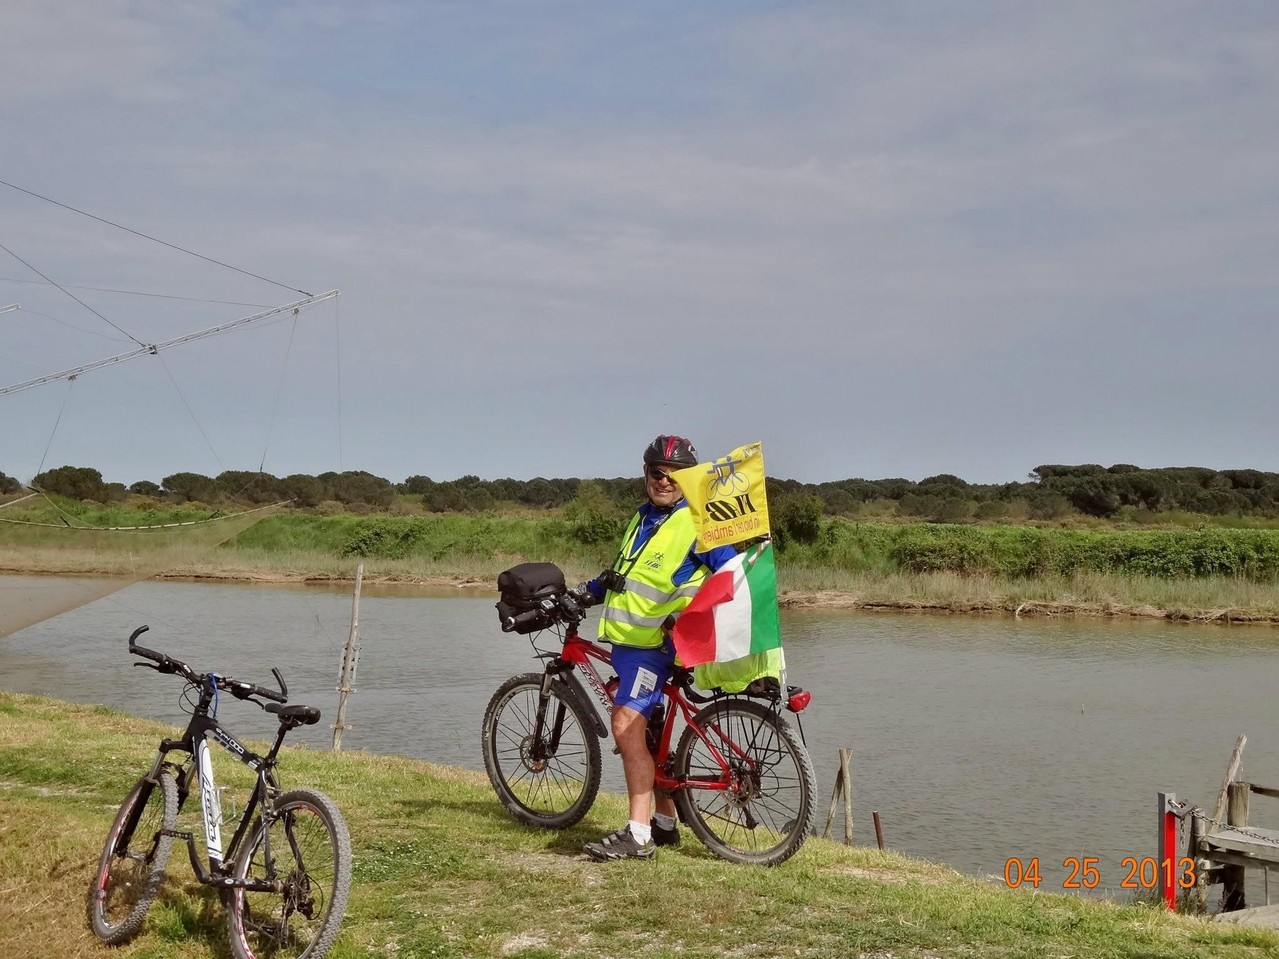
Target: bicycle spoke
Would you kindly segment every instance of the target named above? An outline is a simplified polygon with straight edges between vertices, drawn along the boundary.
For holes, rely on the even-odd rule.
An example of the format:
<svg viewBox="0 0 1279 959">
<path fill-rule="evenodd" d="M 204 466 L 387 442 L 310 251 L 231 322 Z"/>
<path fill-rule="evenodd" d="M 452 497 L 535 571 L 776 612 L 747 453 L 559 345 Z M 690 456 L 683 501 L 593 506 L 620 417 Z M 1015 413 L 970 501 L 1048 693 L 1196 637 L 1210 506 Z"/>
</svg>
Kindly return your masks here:
<svg viewBox="0 0 1279 959">
<path fill-rule="evenodd" d="M 237 870 L 238 875 L 274 885 L 272 891 L 235 891 L 231 922 L 233 946 L 241 956 L 301 957 L 332 941 L 350 883 L 349 841 L 335 806 L 319 795 L 301 789 L 283 797 L 277 812 L 259 826 L 248 852 L 249 857 Z"/>
<path fill-rule="evenodd" d="M 565 699 L 557 683 L 545 704 L 540 734 L 538 730 L 538 711 L 542 701 L 542 677 L 534 673 L 509 680 L 492 698 L 485 714 L 484 752 L 486 769 L 497 792 L 514 816 L 530 824 L 562 828 L 582 817 L 598 788 L 599 762 L 597 741 L 586 726 L 578 705 Z"/>
<path fill-rule="evenodd" d="M 691 727 L 682 740 L 677 759 L 681 776 L 688 782 L 721 787 L 717 789 L 690 787 L 676 794 L 694 831 L 712 850 L 724 858 L 772 864 L 787 858 L 799 847 L 811 822 L 813 783 L 810 760 L 787 725 L 765 706 L 745 700 L 723 700 L 705 709 L 701 736 Z"/>
</svg>

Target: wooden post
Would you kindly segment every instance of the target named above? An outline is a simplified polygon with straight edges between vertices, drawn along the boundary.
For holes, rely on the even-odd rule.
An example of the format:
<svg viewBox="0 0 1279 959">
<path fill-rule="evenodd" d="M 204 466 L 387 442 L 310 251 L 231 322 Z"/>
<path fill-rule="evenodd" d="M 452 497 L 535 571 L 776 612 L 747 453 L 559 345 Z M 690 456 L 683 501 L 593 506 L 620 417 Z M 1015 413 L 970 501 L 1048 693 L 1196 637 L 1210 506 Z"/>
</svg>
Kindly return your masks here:
<svg viewBox="0 0 1279 959">
<path fill-rule="evenodd" d="M 875 830 L 878 849 L 882 851 L 885 848 L 880 818 L 878 811 L 873 811 L 872 815 Z"/>
<path fill-rule="evenodd" d="M 851 749 L 840 749 L 841 776 L 844 782 L 844 803 L 845 821 L 844 840 L 846 845 L 853 845 L 853 818 L 852 795 Z"/>
<path fill-rule="evenodd" d="M 1222 911 L 1232 911 L 1245 908 L 1245 868 L 1240 865 L 1227 864 L 1222 868 L 1223 894 Z M 1249 804 L 1249 787 L 1247 783 L 1234 781 L 1228 785 L 1226 821 L 1231 827 L 1247 827 Z"/>
<path fill-rule="evenodd" d="M 833 790 L 828 815 L 823 833 L 823 838 L 831 838 L 831 831 L 843 785 L 842 770 L 840 774 L 837 774 L 836 781 Z"/>
<path fill-rule="evenodd" d="M 852 800 L 851 749 L 841 748 L 839 751 L 840 765 L 832 795 L 825 827 L 822 834 L 823 838 L 831 838 L 831 830 L 835 819 L 840 797 L 844 797 L 845 821 L 844 843 L 851 845 L 853 836 L 852 819 Z"/>
<path fill-rule="evenodd" d="M 340 752 L 343 731 L 351 726 L 345 722 L 347 695 L 354 690 L 353 684 L 358 660 L 358 612 L 363 572 L 363 562 L 357 565 L 352 607 L 351 625 L 347 643 L 344 650 L 340 681 L 337 689 L 340 695 L 336 722 L 332 726 L 334 731 L 332 749 Z"/>
<path fill-rule="evenodd" d="M 1200 810 L 1196 807 L 1192 812 L 1189 825 L 1188 854 L 1194 863 L 1195 877 L 1194 893 L 1196 914 L 1203 915 L 1207 910 L 1207 888 L 1210 883 L 1208 871 L 1211 867 L 1210 861 L 1200 856 L 1200 843 L 1203 836 L 1203 829 Z"/>
<path fill-rule="evenodd" d="M 1226 812 L 1228 787 L 1237 777 L 1241 763 L 1242 755 L 1247 739 L 1246 734 L 1240 734 L 1232 751 L 1225 776 L 1222 783 L 1214 809 L 1212 817 L 1215 823 L 1221 823 Z M 1214 826 L 1210 824 L 1210 831 Z"/>
</svg>

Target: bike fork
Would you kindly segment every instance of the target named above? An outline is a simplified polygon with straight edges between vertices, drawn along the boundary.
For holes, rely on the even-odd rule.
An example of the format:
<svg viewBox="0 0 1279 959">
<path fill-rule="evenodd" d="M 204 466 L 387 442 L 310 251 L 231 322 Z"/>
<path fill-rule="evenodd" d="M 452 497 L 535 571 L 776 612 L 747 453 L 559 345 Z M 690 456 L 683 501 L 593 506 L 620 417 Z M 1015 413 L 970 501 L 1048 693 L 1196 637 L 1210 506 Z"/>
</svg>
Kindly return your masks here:
<svg viewBox="0 0 1279 959">
<path fill-rule="evenodd" d="M 534 742 L 538 744 L 545 742 L 547 755 L 554 755 L 558 748 L 562 732 L 565 708 L 562 702 L 557 704 L 549 742 L 543 739 L 546 729 L 546 713 L 551 700 L 552 685 L 555 681 L 555 674 L 548 670 L 543 677 L 534 726 Z"/>
</svg>

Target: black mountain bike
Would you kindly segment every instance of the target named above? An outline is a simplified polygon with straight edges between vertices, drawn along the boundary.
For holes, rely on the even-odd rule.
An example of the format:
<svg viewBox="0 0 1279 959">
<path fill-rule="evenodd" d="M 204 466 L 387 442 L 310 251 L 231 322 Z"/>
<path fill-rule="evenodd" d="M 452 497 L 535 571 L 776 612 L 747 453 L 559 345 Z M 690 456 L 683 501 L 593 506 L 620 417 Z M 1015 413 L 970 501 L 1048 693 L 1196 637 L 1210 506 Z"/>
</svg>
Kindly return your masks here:
<svg viewBox="0 0 1279 959">
<path fill-rule="evenodd" d="M 328 797 L 307 788 L 282 792 L 277 777 L 277 755 L 287 731 L 319 721 L 320 709 L 304 705 L 287 705 L 287 687 L 278 669 L 272 669 L 279 691 L 213 673 L 198 673 L 187 664 L 136 644 L 136 638 L 149 628 L 142 625 L 129 638 L 129 651 L 152 662 L 134 664 L 184 678 L 193 716 L 180 739 L 162 739 L 151 769 L 136 783 L 124 801 L 109 832 L 88 897 L 88 919 L 93 932 L 107 944 L 122 944 L 136 937 L 158 892 L 175 838 L 185 840 L 194 874 L 201 883 L 220 889 L 227 913 L 227 930 L 236 959 L 271 957 L 320 959 L 332 945 L 344 912 L 351 884 L 352 854 L 348 830 L 340 811 Z M 254 771 L 258 778 L 225 852 L 221 836 L 223 816 L 209 749 L 210 739 Z M 216 717 L 220 691 L 256 704 L 279 718 L 279 731 L 267 755 L 256 755 L 224 729 Z M 207 867 L 198 853 L 193 833 L 177 830 L 177 817 L 193 789 L 199 789 Z"/>
</svg>

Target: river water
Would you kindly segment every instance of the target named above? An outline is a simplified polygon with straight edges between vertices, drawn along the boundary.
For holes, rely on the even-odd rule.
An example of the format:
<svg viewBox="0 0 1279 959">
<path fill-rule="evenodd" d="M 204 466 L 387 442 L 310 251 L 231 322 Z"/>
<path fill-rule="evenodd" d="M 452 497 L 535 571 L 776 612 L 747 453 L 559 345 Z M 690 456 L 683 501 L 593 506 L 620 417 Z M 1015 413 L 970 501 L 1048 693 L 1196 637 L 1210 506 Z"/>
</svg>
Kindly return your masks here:
<svg viewBox="0 0 1279 959">
<path fill-rule="evenodd" d="M 1158 791 L 1211 808 L 1235 738 L 1247 732 L 1243 778 L 1279 786 L 1279 632 L 1269 628 L 1130 621 L 995 618 L 805 610 L 782 613 L 789 679 L 813 691 L 813 704 L 803 715 L 803 729 L 818 772 L 818 826 L 824 825 L 842 747 L 852 749 L 855 842 L 873 845 L 872 811 L 879 811 L 888 848 L 949 864 L 962 872 L 1002 878 L 1008 858 L 1039 859 L 1045 890 L 1061 891 L 1067 857 L 1097 857 L 1102 892 L 1123 898 L 1124 858 L 1155 856 Z M 0 640 L 0 688 L 116 707 L 151 718 L 182 724 L 178 680 L 131 667 L 125 638 L 137 624 L 152 626 L 142 642 L 196 666 L 268 684 L 272 664 L 282 667 L 293 700 L 322 706 L 325 718 L 299 738 L 327 748 L 337 701 L 336 685 L 351 614 L 350 591 L 306 588 L 140 583 Z M 526 639 L 499 632 L 491 594 L 365 589 L 359 608 L 361 654 L 343 747 L 411 756 L 481 770 L 479 730 L 486 701 L 503 678 L 536 668 Z M 221 716 L 239 735 L 264 739 L 274 726 L 267 715 L 236 703 Z M 1279 803 L 1258 800 L 1253 815 L 1260 824 L 1279 825 Z M 0 600 L 26 585 L 51 581 L 0 576 Z M 606 749 L 606 788 L 623 791 L 618 762 Z"/>
</svg>

